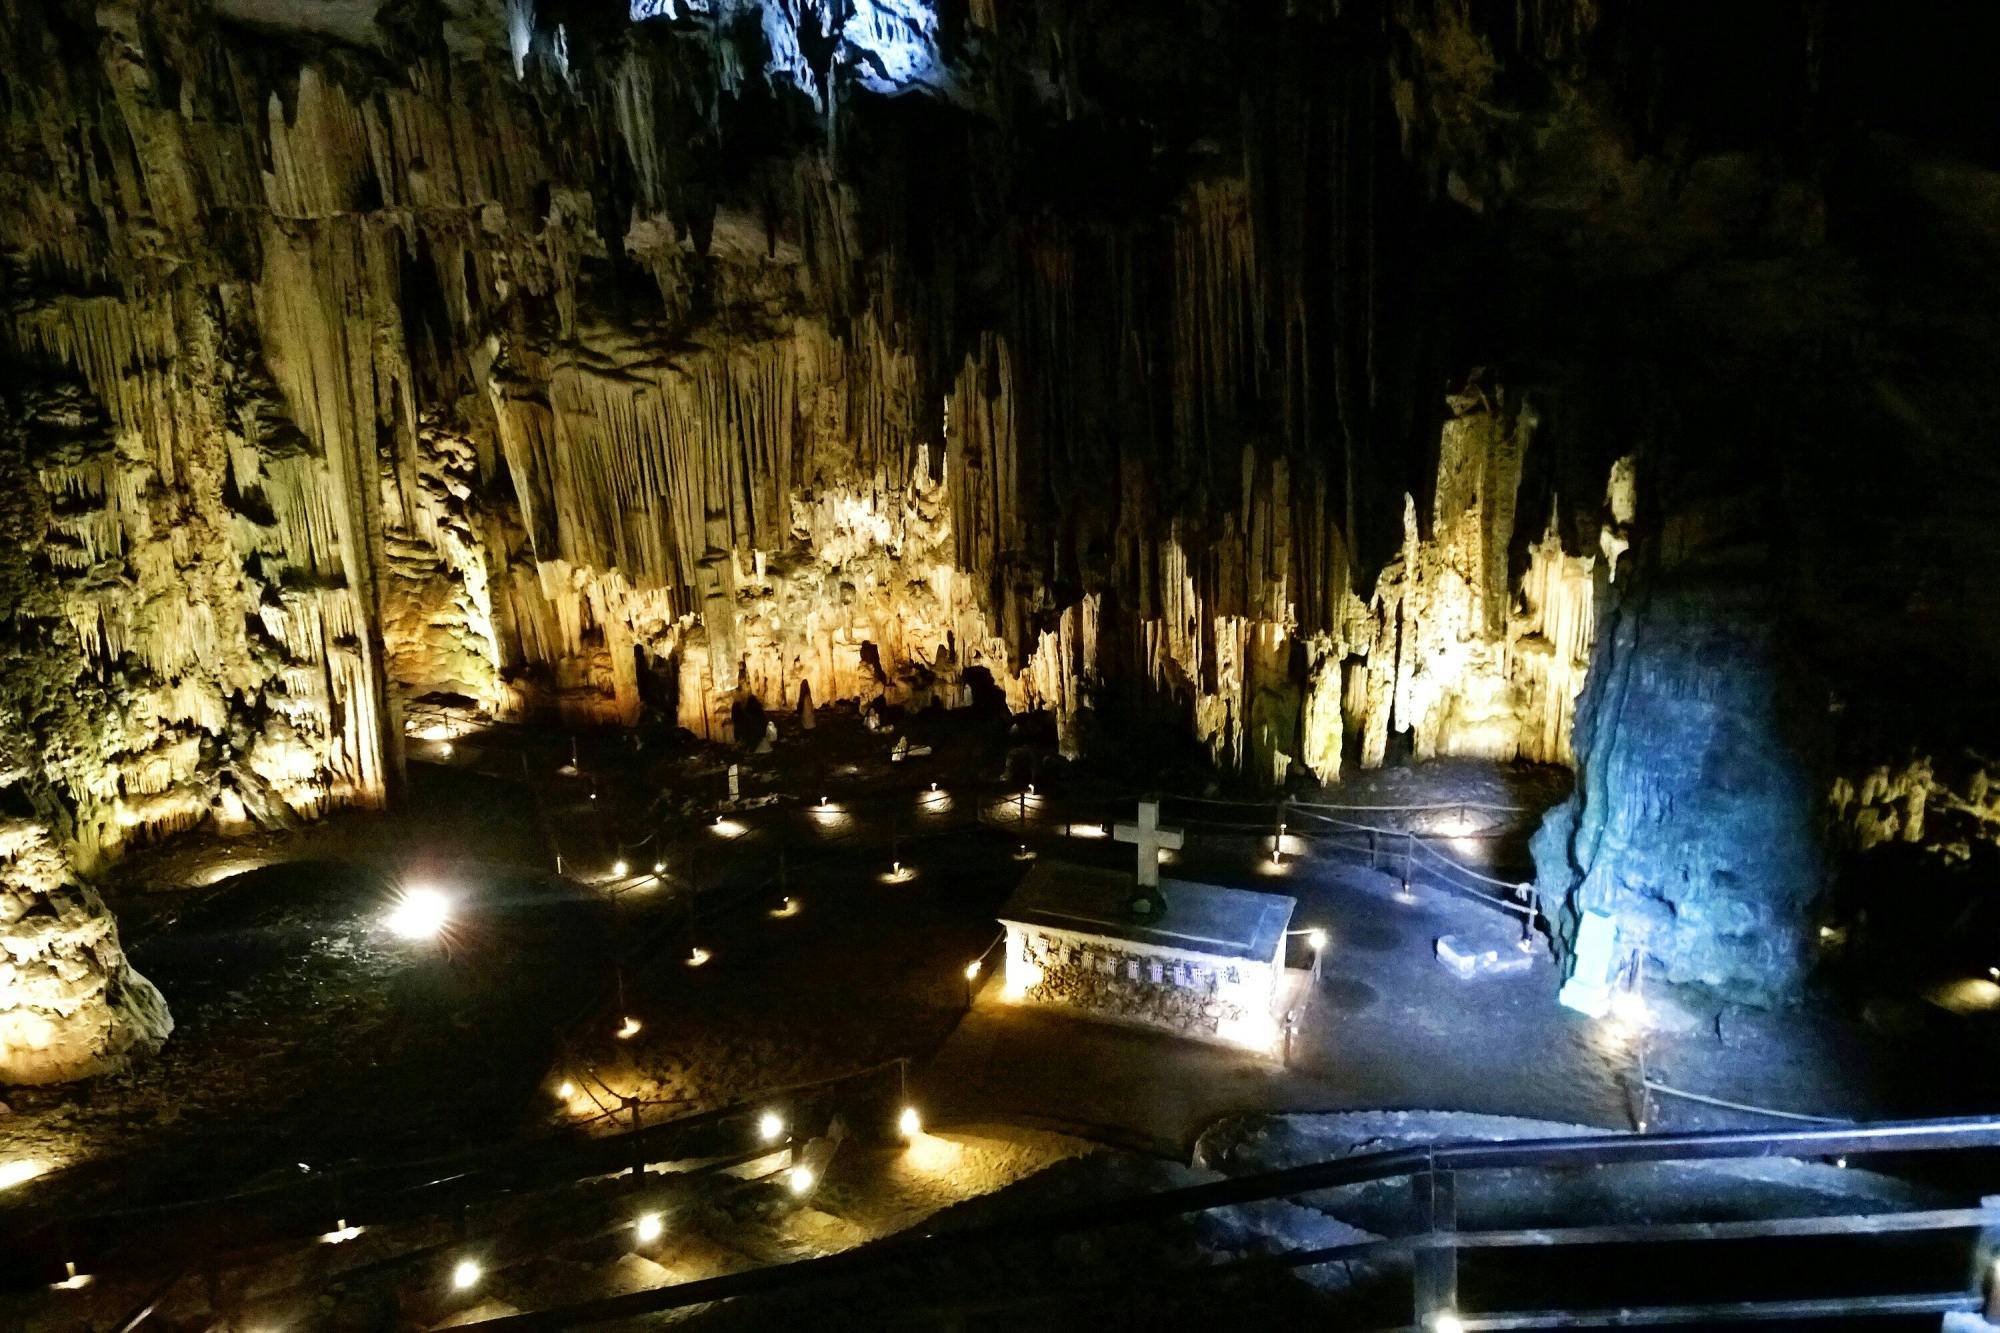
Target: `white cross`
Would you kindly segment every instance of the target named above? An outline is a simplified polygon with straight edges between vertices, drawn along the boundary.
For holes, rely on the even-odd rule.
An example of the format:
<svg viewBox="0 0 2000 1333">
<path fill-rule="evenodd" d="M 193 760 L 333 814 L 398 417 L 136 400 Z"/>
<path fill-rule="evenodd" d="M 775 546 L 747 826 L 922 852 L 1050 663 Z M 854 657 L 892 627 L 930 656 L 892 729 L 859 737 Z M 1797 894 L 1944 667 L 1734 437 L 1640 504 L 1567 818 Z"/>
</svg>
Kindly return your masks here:
<svg viewBox="0 0 2000 1333">
<path fill-rule="evenodd" d="M 1154 801 L 1141 801 L 1138 806 L 1137 824 L 1119 823 L 1114 828 L 1114 837 L 1120 841 L 1135 844 L 1137 851 L 1137 881 L 1141 886 L 1157 888 L 1159 880 L 1159 853 L 1164 849 L 1180 849 L 1184 841 L 1184 833 L 1181 829 L 1161 827 L 1158 823 L 1159 805 Z"/>
</svg>

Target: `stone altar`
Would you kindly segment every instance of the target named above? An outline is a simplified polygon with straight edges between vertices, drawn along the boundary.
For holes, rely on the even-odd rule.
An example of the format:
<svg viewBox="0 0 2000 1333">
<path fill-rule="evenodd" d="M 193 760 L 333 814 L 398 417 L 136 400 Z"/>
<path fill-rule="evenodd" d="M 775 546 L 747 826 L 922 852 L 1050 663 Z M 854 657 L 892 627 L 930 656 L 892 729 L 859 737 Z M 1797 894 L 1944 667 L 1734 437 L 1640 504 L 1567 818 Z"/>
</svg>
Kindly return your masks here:
<svg viewBox="0 0 2000 1333">
<path fill-rule="evenodd" d="M 1004 996 L 1010 1001 L 1052 1007 L 1103 1020 L 1152 1027 L 1188 1037 L 1269 1053 L 1277 1049 L 1283 993 L 1285 940 L 1296 902 L 1295 898 L 1172 879 L 1160 880 L 1156 890 L 1162 909 L 1139 918 L 1131 910 L 1135 884 L 1130 873 L 1041 860 L 1028 875 L 999 914 L 1006 933 Z"/>
</svg>

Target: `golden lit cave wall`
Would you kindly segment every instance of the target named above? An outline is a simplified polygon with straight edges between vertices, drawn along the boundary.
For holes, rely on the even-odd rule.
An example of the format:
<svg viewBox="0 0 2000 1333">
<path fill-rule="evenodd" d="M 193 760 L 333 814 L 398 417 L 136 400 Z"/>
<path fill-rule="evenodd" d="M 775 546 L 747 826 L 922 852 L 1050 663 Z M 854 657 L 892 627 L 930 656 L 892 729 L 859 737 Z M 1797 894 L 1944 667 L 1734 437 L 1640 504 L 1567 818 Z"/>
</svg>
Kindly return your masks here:
<svg viewBox="0 0 2000 1333">
<path fill-rule="evenodd" d="M 387 781 L 380 666 L 370 658 L 373 614 L 352 547 L 362 532 L 333 457 L 312 448 L 257 381 L 216 382 L 225 336 L 211 305 L 184 287 L 124 298 L 57 298 L 17 317 L 15 345 L 60 373 L 79 374 L 108 419 L 103 449 L 47 460 L 38 477 L 45 491 L 68 498 L 47 545 L 61 576 L 64 613 L 90 666 L 118 694 L 119 728 L 102 739 L 101 766 L 70 774 L 77 852 L 87 865 L 113 853 L 126 841 L 183 828 L 215 813 L 231 824 L 273 798 L 295 813 L 314 814 L 335 803 L 380 800 Z"/>
<path fill-rule="evenodd" d="M 143 735 L 114 744 L 77 798 L 86 856 L 205 817 L 238 823 L 272 800 L 299 814 L 382 797 L 394 768 L 396 694 L 453 693 L 498 716 L 553 706 L 565 716 L 629 723 L 637 714 L 640 651 L 678 677 L 681 721 L 712 736 L 739 687 L 773 704 L 923 691 L 929 671 L 949 700 L 964 667 L 988 667 L 1016 708 L 1050 707 L 1068 743 L 1103 671 L 1135 671 L 1182 707 L 1220 762 L 1276 778 L 1293 758 L 1330 778 L 1346 731 L 1379 763 L 1391 730 L 1413 731 L 1417 752 L 1565 758 L 1568 711 L 1589 642 L 1589 567 L 1543 541 L 1519 590 L 1503 586 L 1525 430 L 1483 404 L 1446 429 L 1432 537 L 1409 530 L 1402 554 L 1363 601 L 1318 475 L 1295 481 L 1288 457 L 1222 441 L 1227 402 L 1260 375 L 1258 265 L 1240 179 L 1192 188 L 1173 234 L 1169 457 L 1127 454 L 1106 481 L 1117 496 L 1112 566 L 1058 606 L 1045 580 L 1018 421 L 1026 391 L 1046 424 L 1065 388 L 1025 377 L 1003 334 L 979 337 L 931 427 L 909 325 L 892 314 L 828 317 L 827 274 L 853 267 L 851 200 L 823 172 L 800 166 L 795 183 L 809 248 L 717 218 L 710 279 L 728 316 L 714 327 L 608 325 L 578 307 L 578 257 L 602 249 L 589 197 L 557 186 L 539 216 L 530 205 L 557 155 L 523 99 L 480 68 L 422 69 L 358 95 L 310 61 L 280 93 L 213 50 L 196 59 L 152 33 L 185 76 L 178 107 L 156 98 L 147 64 L 110 59 L 106 144 L 13 200 L 35 262 L 120 295 L 47 294 L 15 319 L 18 351 L 87 382 L 111 419 L 116 451 L 47 481 L 101 505 L 66 517 L 83 560 L 124 566 L 76 585 L 69 616 L 101 672 L 132 656 L 147 669 L 131 688 Z M 677 314 L 692 259 L 666 213 L 673 191 L 658 119 L 630 109 L 661 94 L 646 60 L 618 66 L 616 131 L 638 169 L 640 208 L 624 241 Z M 1198 538 L 1158 505 L 1149 472 L 1204 466 L 1225 448 L 1242 459 L 1238 505 Z M 1073 312 L 1078 254 L 1054 242 L 1035 248 L 1035 308 L 1053 347 L 1092 337 Z M 403 283 L 420 256 L 434 274 L 451 371 L 417 365 Z M 1103 593 L 1114 591 L 1135 624 L 1131 662 L 1102 658 Z M 26 123 L 48 143 L 68 108 L 57 85 Z M 470 394 L 454 402 L 443 381 L 461 370 Z M 104 219 L 102 232 L 65 225 L 82 211 Z M 554 311 L 552 328 L 523 313 L 526 301 Z M 503 467 L 514 499 L 492 498 Z"/>
<path fill-rule="evenodd" d="M 1020 538 L 1010 362 L 1003 339 L 983 339 L 946 402 L 942 464 L 892 413 L 908 405 L 898 360 L 880 346 L 857 355 L 803 321 L 787 339 L 654 359 L 632 340 L 596 339 L 592 363 L 557 366 L 547 398 L 498 396 L 503 448 L 545 558 L 513 579 L 514 622 L 527 628 L 523 651 L 544 663 L 598 659 L 596 672 L 569 674 L 568 707 L 585 716 L 630 722 L 639 710 L 633 646 L 677 663 L 681 724 L 717 737 L 738 689 L 776 708 L 796 707 L 802 685 L 819 701 L 935 690 L 949 702 L 963 667 L 988 667 L 1016 709 L 1050 707 L 1069 738 L 1099 667 L 1097 597 L 1064 609 L 1052 628 L 1009 639 L 1029 608 L 993 601 L 981 572 L 1013 558 Z M 1195 727 L 1219 759 L 1277 777 L 1294 757 L 1328 779 L 1338 773 L 1343 733 L 1359 732 L 1364 764 L 1382 763 L 1390 729 L 1412 730 L 1416 753 L 1567 761 L 1572 708 L 1589 658 L 1595 559 L 1567 555 L 1552 529 L 1530 547 L 1522 580 L 1507 577 L 1516 492 L 1533 425 L 1470 393 L 1443 432 L 1430 538 L 1420 537 L 1412 506 L 1403 550 L 1367 600 L 1348 594 L 1339 632 L 1314 637 L 1304 720 L 1258 732 L 1257 692 L 1281 689 L 1291 674 L 1289 635 L 1297 620 L 1281 562 L 1294 547 L 1284 465 L 1244 456 L 1255 477 L 1224 561 L 1241 562 L 1263 615 L 1213 616 L 1197 594 L 1177 525 L 1136 547 L 1145 668 L 1162 692 L 1192 691 Z M 862 644 L 875 644 L 885 679 L 862 660 Z"/>
</svg>

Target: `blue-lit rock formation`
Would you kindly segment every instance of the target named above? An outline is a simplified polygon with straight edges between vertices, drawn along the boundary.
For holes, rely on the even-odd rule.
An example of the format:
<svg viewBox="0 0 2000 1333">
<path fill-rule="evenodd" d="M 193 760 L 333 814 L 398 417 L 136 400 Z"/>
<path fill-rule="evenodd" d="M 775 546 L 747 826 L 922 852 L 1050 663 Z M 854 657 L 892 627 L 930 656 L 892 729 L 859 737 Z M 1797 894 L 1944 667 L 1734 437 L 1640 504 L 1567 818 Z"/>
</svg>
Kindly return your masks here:
<svg viewBox="0 0 2000 1333">
<path fill-rule="evenodd" d="M 1788 698 L 1780 613 L 1760 571 L 1742 564 L 1645 572 L 1628 559 L 1626 583 L 1605 619 L 1575 724 L 1577 782 L 1572 797 L 1550 812 L 1533 841 L 1538 886 L 1562 942 L 1573 940 L 1581 912 L 1603 912 L 1617 922 L 1619 957 L 1639 955 L 1647 978 L 1706 987 L 1760 1004 L 1795 996 L 1808 966 L 1807 910 L 1827 886 L 1818 830 L 1822 792 L 1813 772 L 1822 747 L 1811 720 Z"/>
</svg>

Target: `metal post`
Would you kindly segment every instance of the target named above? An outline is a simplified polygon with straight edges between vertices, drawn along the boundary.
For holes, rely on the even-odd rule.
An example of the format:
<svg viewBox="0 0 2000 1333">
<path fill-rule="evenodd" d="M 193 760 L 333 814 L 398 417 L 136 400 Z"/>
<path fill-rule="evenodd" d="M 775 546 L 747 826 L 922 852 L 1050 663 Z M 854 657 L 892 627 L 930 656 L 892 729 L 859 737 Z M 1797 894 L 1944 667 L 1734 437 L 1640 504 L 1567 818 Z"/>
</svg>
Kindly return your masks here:
<svg viewBox="0 0 2000 1333">
<path fill-rule="evenodd" d="M 1636 1133 L 1645 1134 L 1649 1128 L 1650 1092 L 1648 1081 L 1646 1054 L 1646 1034 L 1642 1029 L 1635 1039 L 1637 1063 L 1636 1109 L 1634 1115 Z"/>
<path fill-rule="evenodd" d="M 1417 1230 L 1422 1238 L 1413 1254 L 1413 1287 L 1415 1322 L 1419 1329 L 1435 1328 L 1438 1315 L 1455 1314 L 1457 1303 L 1457 1249 L 1448 1241 L 1456 1229 L 1455 1186 L 1453 1172 L 1432 1167 L 1412 1176 Z"/>
<path fill-rule="evenodd" d="M 1984 1305 L 1983 1316 L 1989 1324 L 2000 1325 L 2000 1256 L 2000 1229 L 1988 1228 L 1980 1233 L 1974 1249 L 1975 1269 L 1973 1287 L 1982 1293 Z M 1981 1198 L 1981 1206 L 1989 1209 L 2000 1205 L 2000 1196 L 1988 1195 Z"/>
</svg>

